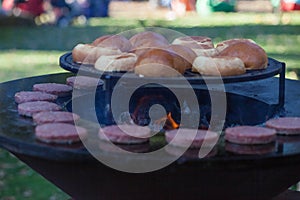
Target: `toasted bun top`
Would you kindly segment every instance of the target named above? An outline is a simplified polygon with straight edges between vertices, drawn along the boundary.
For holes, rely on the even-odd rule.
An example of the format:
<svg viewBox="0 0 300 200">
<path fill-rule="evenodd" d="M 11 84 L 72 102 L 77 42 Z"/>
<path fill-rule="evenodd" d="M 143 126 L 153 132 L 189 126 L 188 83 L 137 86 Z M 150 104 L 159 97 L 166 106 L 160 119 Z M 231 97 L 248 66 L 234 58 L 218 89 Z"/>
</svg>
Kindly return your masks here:
<svg viewBox="0 0 300 200">
<path fill-rule="evenodd" d="M 184 59 L 187 63 L 187 64 L 191 64 L 191 66 L 189 67 L 191 67 L 193 62 L 197 56 L 196 54 L 191 48 L 181 45 L 172 44 L 167 47 L 168 50 L 176 54 Z"/>
<path fill-rule="evenodd" d="M 106 47 L 115 48 L 120 50 L 123 52 L 128 52 L 132 47 L 132 46 L 129 40 L 123 36 L 121 35 L 104 35 L 94 40 L 91 45 L 101 47 Z"/>
<path fill-rule="evenodd" d="M 173 53 L 164 49 L 156 49 L 152 48 L 154 49 L 149 49 L 145 51 L 142 55 L 140 55 L 136 63 L 137 66 L 140 65 L 151 63 L 155 63 L 169 66 L 173 66 L 174 55 L 175 56 L 177 55 Z"/>
<path fill-rule="evenodd" d="M 256 69 L 263 69 L 267 67 L 268 62 L 268 58 L 263 48 L 262 48 L 258 45 L 250 40 L 245 39 L 241 39 L 237 40 L 237 39 L 218 45 L 217 44 L 217 49 L 222 49 L 220 50 L 219 51 L 219 55 L 222 56 L 228 56 L 237 57 L 241 59 L 244 63 L 245 64 L 245 68 L 249 70 Z"/>
<path fill-rule="evenodd" d="M 216 48 L 220 51 L 224 49 L 230 45 L 232 45 L 236 43 L 244 42 L 248 42 L 255 43 L 254 41 L 250 39 L 240 38 L 236 38 L 227 40 L 221 42 L 216 45 Z"/>
<path fill-rule="evenodd" d="M 184 59 L 180 56 L 176 54 L 175 53 L 165 49 L 150 49 L 141 55 L 140 55 L 136 63 L 135 70 L 136 73 L 139 74 L 146 76 L 159 77 L 178 76 L 181 74 L 183 74 L 188 67 Z"/>
<path fill-rule="evenodd" d="M 91 44 L 91 45 L 96 46 L 97 46 L 102 42 L 110 37 L 114 36 L 112 35 L 104 35 L 102 36 L 101 36 L 95 39 Z"/>
<path fill-rule="evenodd" d="M 162 35 L 161 34 L 150 31 L 144 31 L 146 32 L 141 32 L 136 34 L 132 36 L 129 40 L 134 48 L 137 49 L 135 48 L 153 47 L 161 47 L 165 46 L 169 44 L 168 40 Z"/>
</svg>

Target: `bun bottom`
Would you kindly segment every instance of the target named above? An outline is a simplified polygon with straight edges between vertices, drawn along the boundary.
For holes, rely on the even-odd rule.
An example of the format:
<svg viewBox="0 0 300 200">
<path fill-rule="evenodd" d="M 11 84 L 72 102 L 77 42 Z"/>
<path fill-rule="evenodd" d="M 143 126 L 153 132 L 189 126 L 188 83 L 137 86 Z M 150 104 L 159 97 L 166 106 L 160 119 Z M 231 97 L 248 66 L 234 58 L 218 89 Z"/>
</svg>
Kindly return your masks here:
<svg viewBox="0 0 300 200">
<path fill-rule="evenodd" d="M 198 56 L 194 61 L 192 71 L 194 72 L 198 72 L 203 75 L 218 76 L 227 76 L 240 75 L 245 73 L 246 71 L 243 61 L 241 59 L 233 57 L 214 57 Z"/>
</svg>

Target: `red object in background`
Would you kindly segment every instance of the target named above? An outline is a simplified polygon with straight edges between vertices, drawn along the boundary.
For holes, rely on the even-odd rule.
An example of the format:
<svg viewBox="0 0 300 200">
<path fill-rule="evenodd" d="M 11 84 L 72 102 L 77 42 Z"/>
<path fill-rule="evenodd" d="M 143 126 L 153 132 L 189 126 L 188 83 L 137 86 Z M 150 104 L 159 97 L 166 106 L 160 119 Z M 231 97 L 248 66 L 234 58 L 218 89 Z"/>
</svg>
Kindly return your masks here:
<svg viewBox="0 0 300 200">
<path fill-rule="evenodd" d="M 29 14 L 34 16 L 38 16 L 44 12 L 43 3 L 44 3 L 43 0 L 29 0 L 23 3 L 19 3 L 15 6 L 23 11 Z"/>
<path fill-rule="evenodd" d="M 184 15 L 186 11 L 192 11 L 196 10 L 195 6 L 196 2 L 195 0 L 171 0 L 171 4 L 172 10 L 173 10 L 180 15 Z"/>
<path fill-rule="evenodd" d="M 180 0 L 180 2 L 184 3 L 186 6 L 186 11 L 192 11 L 196 10 L 195 6 L 196 2 L 195 0 Z"/>
<path fill-rule="evenodd" d="M 296 2 L 281 0 L 281 10 L 283 11 L 287 11 L 300 10 L 300 4 Z"/>
<path fill-rule="evenodd" d="M 3 0 L 2 5 L 2 9 L 5 11 L 10 11 L 14 6 L 14 0 Z"/>
</svg>

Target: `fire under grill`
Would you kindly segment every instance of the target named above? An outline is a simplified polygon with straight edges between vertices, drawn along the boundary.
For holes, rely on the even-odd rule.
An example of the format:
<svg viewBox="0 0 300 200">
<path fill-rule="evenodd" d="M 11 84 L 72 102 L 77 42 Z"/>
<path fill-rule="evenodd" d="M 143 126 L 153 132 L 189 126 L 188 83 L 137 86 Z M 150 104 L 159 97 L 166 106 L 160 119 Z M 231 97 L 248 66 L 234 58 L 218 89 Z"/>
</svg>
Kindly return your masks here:
<svg viewBox="0 0 300 200">
<path fill-rule="evenodd" d="M 109 102 L 105 101 L 105 95 L 107 95 L 105 90 L 99 91 L 96 95 L 96 97 L 92 94 L 79 97 L 72 100 L 76 102 L 76 106 L 84 107 L 87 101 L 94 100 L 95 97 L 95 109 L 97 114 L 97 118 L 100 124 L 106 125 L 128 123 L 135 123 L 142 126 L 149 125 L 155 130 L 163 129 L 172 129 L 177 128 L 180 123 L 182 127 L 190 128 L 194 122 L 195 117 L 200 113 L 200 120 L 197 128 L 208 129 L 211 118 L 211 102 L 210 97 L 218 98 L 218 96 L 222 96 L 220 92 L 215 91 L 211 92 L 201 89 L 194 89 L 196 95 L 198 100 L 198 105 L 189 105 L 186 100 L 182 103 L 183 107 L 180 107 L 179 102 L 171 91 L 166 87 L 150 88 L 138 88 L 130 99 L 128 109 L 117 108 L 120 114 L 116 116 L 112 115 Z M 264 123 L 267 120 L 279 114 L 283 114 L 283 110 L 280 104 L 274 104 L 243 95 L 226 92 L 227 108 L 224 128 L 229 126 L 240 125 L 256 125 Z M 190 124 L 181 124 L 181 115 L 186 115 Z M 160 105 L 165 109 L 165 113 L 162 113 L 160 109 L 155 109 L 155 105 Z M 86 113 L 86 108 L 78 115 L 86 115 L 85 118 L 89 119 L 89 117 Z M 70 102 L 67 106 L 68 110 L 72 111 L 72 103 Z M 151 122 L 151 115 L 155 117 Z M 122 91 L 126 92 L 126 88 Z M 181 91 L 185 89 L 177 89 Z"/>
</svg>

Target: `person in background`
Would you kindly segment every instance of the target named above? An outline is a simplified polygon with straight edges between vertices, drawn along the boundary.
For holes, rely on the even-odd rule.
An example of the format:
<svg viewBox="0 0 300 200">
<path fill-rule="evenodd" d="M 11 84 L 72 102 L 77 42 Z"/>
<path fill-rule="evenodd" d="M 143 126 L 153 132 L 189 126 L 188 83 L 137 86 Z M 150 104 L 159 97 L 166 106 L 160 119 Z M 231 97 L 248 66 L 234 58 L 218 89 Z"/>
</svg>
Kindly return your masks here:
<svg viewBox="0 0 300 200">
<path fill-rule="evenodd" d="M 194 11 L 196 10 L 195 3 L 196 5 L 195 0 L 171 0 L 171 6 L 172 10 L 176 13 L 176 15 L 180 16 L 184 16 L 186 13 L 187 12 Z"/>
<path fill-rule="evenodd" d="M 43 8 L 44 1 L 42 0 L 3 0 L 2 3 L 2 10 L 8 15 L 14 14 L 12 15 L 28 18 L 33 18 L 37 16 L 38 16 L 44 12 L 44 6 Z"/>
<path fill-rule="evenodd" d="M 15 7 L 19 9 L 20 11 L 20 15 L 27 17 L 31 17 L 33 18 L 40 15 L 45 11 L 43 6 L 44 2 L 44 0 L 15 0 L 14 3 L 15 3 Z"/>
<path fill-rule="evenodd" d="M 88 18 L 93 17 L 108 17 L 108 8 L 110 0 L 2 0 L 2 10 L 7 16 L 12 15 L 19 17 L 29 18 L 35 20 L 36 24 L 54 24 L 59 26 L 64 27 L 68 26 L 74 22 L 74 19 L 85 19 L 81 21 L 87 21 Z"/>
<path fill-rule="evenodd" d="M 110 0 L 88 0 L 89 4 L 89 17 L 107 17 L 109 16 L 108 9 L 109 4 Z"/>
<path fill-rule="evenodd" d="M 56 20 L 56 24 L 61 27 L 65 27 L 71 24 L 74 18 L 84 14 L 83 8 L 84 6 L 85 1 L 81 0 L 82 1 L 74 0 L 50 0 L 50 3 L 55 14 Z"/>
</svg>

